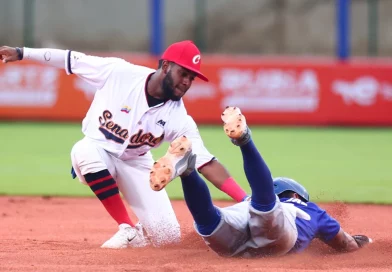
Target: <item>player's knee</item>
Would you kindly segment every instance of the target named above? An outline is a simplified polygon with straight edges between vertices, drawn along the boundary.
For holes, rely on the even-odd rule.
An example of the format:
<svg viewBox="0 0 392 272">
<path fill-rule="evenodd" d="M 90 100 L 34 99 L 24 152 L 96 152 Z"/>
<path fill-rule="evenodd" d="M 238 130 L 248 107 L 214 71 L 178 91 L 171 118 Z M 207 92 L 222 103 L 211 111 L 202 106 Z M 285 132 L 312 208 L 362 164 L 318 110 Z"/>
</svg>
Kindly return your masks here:
<svg viewBox="0 0 392 272">
<path fill-rule="evenodd" d="M 114 177 L 115 173 L 114 174 L 115 168 L 110 162 L 109 155 L 102 150 L 95 144 L 84 139 L 77 142 L 73 147 L 71 151 L 71 157 L 72 165 L 76 174 L 81 182 L 86 183 L 83 176 L 90 173 L 94 173 L 107 169 Z"/>
</svg>

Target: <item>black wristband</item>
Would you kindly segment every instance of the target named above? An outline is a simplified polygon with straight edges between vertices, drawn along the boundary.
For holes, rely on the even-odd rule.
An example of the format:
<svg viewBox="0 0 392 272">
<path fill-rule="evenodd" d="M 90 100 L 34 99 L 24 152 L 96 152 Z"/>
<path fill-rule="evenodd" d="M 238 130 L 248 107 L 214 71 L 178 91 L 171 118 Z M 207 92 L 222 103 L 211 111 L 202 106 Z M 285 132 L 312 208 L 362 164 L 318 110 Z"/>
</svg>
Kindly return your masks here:
<svg viewBox="0 0 392 272">
<path fill-rule="evenodd" d="M 14 49 L 16 49 L 18 57 L 18 60 L 22 60 L 23 58 L 23 54 L 21 48 L 17 47 Z"/>
</svg>

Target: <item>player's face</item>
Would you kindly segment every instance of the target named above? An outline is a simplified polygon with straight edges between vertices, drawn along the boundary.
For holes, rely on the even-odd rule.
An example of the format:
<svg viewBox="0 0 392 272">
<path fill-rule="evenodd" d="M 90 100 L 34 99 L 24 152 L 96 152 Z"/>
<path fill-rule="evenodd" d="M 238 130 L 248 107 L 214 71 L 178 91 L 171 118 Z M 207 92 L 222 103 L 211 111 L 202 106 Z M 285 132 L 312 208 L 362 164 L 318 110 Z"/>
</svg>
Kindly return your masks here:
<svg viewBox="0 0 392 272">
<path fill-rule="evenodd" d="M 163 80 L 162 85 L 163 91 L 166 98 L 175 101 L 179 101 L 188 90 L 191 86 L 193 81 L 195 78 L 196 74 L 187 69 L 175 64 L 172 64 Z"/>
</svg>

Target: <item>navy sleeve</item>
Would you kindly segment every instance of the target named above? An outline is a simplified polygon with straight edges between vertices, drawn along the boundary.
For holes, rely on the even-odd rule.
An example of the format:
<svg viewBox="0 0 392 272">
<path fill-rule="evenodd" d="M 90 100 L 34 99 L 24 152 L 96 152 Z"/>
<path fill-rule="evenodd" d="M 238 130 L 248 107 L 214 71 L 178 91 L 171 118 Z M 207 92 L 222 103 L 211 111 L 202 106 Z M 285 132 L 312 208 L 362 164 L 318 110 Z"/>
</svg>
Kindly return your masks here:
<svg viewBox="0 0 392 272">
<path fill-rule="evenodd" d="M 340 229 L 340 224 L 333 218 L 329 215 L 328 216 L 327 212 L 322 210 L 322 212 L 319 217 L 318 224 L 318 235 L 317 235 L 322 241 L 327 242 L 334 238 L 336 236 Z"/>
</svg>

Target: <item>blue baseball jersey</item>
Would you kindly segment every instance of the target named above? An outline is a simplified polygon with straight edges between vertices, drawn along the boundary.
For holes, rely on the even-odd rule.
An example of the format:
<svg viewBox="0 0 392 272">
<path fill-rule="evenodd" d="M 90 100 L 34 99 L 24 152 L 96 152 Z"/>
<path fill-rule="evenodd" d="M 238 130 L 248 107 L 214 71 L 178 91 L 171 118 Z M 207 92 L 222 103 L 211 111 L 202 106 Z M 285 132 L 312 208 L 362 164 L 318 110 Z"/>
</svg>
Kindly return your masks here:
<svg viewBox="0 0 392 272">
<path fill-rule="evenodd" d="M 302 202 L 301 200 L 293 198 L 281 198 L 280 200 L 281 202 L 293 204 L 293 205 L 306 213 L 310 216 L 310 220 L 296 218 L 296 225 L 298 232 L 298 237 L 296 242 L 290 253 L 295 252 L 300 252 L 309 246 L 310 242 L 315 238 L 318 238 L 325 242 L 327 242 L 332 239 L 336 236 L 340 229 L 340 224 L 325 211 L 318 206 L 312 202 Z"/>
</svg>

